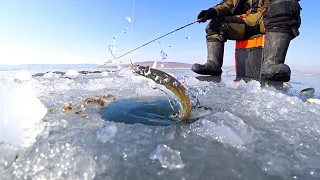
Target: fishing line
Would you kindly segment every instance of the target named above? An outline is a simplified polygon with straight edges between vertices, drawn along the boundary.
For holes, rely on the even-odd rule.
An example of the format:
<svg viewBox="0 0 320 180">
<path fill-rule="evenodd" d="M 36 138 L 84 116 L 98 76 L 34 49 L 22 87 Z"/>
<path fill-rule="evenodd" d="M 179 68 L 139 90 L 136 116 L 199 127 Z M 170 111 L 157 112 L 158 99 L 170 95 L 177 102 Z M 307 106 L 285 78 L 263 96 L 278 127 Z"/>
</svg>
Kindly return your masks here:
<svg viewBox="0 0 320 180">
<path fill-rule="evenodd" d="M 130 41 L 132 47 L 132 43 L 133 29 L 134 19 L 135 5 L 134 0 L 132 0 L 132 5 L 131 20 L 131 26 L 130 37 Z M 130 61 L 132 65 L 132 60 L 131 62 L 132 57 L 130 54 Z"/>
<path fill-rule="evenodd" d="M 193 22 L 183 26 L 179 28 L 168 33 L 157 38 L 142 45 L 122 55 L 114 59 L 115 60 L 120 58 L 131 53 L 132 52 L 133 52 L 151 43 L 168 35 L 178 31 L 189 26 L 201 21 L 203 19 L 199 19 Z M 100 68 L 104 66 L 105 64 L 102 65 L 97 68 Z"/>
</svg>

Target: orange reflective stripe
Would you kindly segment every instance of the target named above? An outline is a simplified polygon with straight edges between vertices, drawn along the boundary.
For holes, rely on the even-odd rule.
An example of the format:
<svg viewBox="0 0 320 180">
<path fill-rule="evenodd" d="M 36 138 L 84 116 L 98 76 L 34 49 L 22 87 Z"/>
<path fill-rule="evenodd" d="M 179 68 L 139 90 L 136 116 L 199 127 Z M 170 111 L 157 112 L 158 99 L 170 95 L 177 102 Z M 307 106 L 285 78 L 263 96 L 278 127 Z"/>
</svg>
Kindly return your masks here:
<svg viewBox="0 0 320 180">
<path fill-rule="evenodd" d="M 235 57 L 235 72 L 237 73 L 238 72 L 237 63 L 237 52 L 234 53 Z"/>
<path fill-rule="evenodd" d="M 264 36 L 258 36 L 260 37 L 256 37 L 251 39 L 239 41 L 236 42 L 236 49 L 245 49 L 249 48 L 264 47 L 265 41 Z"/>
</svg>

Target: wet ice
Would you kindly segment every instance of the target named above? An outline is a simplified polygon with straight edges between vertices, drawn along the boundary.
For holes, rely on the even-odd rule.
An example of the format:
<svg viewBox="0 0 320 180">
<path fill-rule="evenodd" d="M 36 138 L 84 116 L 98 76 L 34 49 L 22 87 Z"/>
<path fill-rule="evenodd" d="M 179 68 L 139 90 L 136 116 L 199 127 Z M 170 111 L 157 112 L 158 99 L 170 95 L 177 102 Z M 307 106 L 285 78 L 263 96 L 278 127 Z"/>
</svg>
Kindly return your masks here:
<svg viewBox="0 0 320 180">
<path fill-rule="evenodd" d="M 158 100 L 169 99 L 166 94 L 154 88 L 159 88 L 170 94 L 166 89 L 150 80 L 123 69 L 120 73 L 111 72 L 91 75 L 78 74 L 75 78 L 68 79 L 63 76 L 51 77 L 33 77 L 26 81 L 15 81 L 15 72 L 0 72 L 2 87 L 2 100 L 7 100 L 13 104 L 4 104 L 16 116 L 23 113 L 22 108 L 33 113 L 34 116 L 41 114 L 43 110 L 31 103 L 40 100 L 47 109 L 54 110 L 50 113 L 45 110 L 44 116 L 25 118 L 8 121 L 13 128 L 18 124 L 29 126 L 28 122 L 35 122 L 42 121 L 44 128 L 37 135 L 37 140 L 26 148 L 17 147 L 9 144 L 15 142 L 7 138 L 8 142 L 0 144 L 0 179 L 107 179 L 200 179 L 274 179 L 320 179 L 319 127 L 320 109 L 318 105 L 305 103 L 298 98 L 289 96 L 271 87 L 261 87 L 258 82 L 234 82 L 232 78 L 224 80 L 220 83 L 200 81 L 195 78 L 182 78 L 177 70 L 168 71 L 187 87 L 193 89 L 192 93 L 197 95 L 201 106 L 210 108 L 210 112 L 201 108 L 195 113 L 200 116 L 199 120 L 190 125 L 181 124 L 167 127 L 152 127 L 139 124 L 131 125 L 120 123 L 107 122 L 100 118 L 98 106 L 87 109 L 88 117 L 83 118 L 73 112 L 67 112 L 60 109 L 64 105 L 70 103 L 76 108 L 85 98 L 109 94 L 113 95 L 117 101 L 131 99 L 142 102 L 152 102 Z M 5 95 L 12 90 L 13 99 Z M 15 84 L 11 89 L 4 83 Z M 15 137 L 21 137 L 19 133 L 15 133 Z M 32 89 L 34 94 L 27 93 Z M 14 162 L 16 154 L 19 158 Z M 1 116 L 2 123 L 5 116 Z M 29 127 L 42 127 L 37 125 Z"/>
<path fill-rule="evenodd" d="M 159 160 L 159 163 L 160 161 L 162 167 L 170 169 L 179 169 L 184 167 L 184 165 L 182 160 L 180 156 L 180 152 L 176 150 L 174 150 L 169 147 L 165 145 L 158 145 L 158 146 L 149 156 L 151 160 Z"/>
</svg>

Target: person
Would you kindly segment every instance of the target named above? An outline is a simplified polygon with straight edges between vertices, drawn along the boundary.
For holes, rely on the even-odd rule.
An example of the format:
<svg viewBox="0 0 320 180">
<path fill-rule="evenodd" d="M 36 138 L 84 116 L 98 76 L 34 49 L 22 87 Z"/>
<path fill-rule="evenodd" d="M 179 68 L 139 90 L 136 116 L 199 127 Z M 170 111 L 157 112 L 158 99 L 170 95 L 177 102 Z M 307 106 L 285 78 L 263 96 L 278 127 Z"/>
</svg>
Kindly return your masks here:
<svg viewBox="0 0 320 180">
<path fill-rule="evenodd" d="M 199 23 L 203 23 L 211 19 L 206 28 L 207 52 L 208 50 L 207 62 L 203 64 L 194 63 L 191 69 L 196 73 L 203 75 L 221 76 L 222 70 L 224 51 L 224 45 L 227 40 L 240 40 L 247 39 L 254 35 L 261 34 L 265 34 L 265 45 L 263 51 L 263 61 L 261 69 L 261 79 L 265 80 L 285 82 L 290 81 L 291 71 L 289 66 L 284 63 L 290 41 L 300 35 L 299 30 L 301 23 L 300 11 L 302 10 L 298 1 L 301 0 L 225 0 L 217 5 L 206 10 L 202 10 L 198 16 Z"/>
</svg>

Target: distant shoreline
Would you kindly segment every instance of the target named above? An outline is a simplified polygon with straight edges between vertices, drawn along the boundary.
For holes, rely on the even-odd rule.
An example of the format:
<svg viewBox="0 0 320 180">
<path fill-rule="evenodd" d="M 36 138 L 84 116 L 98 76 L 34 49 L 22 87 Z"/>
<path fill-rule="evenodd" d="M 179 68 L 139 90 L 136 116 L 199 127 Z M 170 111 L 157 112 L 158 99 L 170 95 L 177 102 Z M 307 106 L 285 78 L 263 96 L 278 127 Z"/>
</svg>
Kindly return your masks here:
<svg viewBox="0 0 320 180">
<path fill-rule="evenodd" d="M 29 70 L 33 71 L 36 70 L 41 71 L 57 69 L 94 69 L 102 65 L 98 64 L 22 64 L 20 65 L 0 65 L 0 71 L 8 71 Z M 182 70 L 191 70 L 192 64 L 183 63 L 177 62 L 165 62 L 157 61 L 156 68 L 160 70 L 171 70 L 175 69 Z M 292 75 L 311 76 L 320 76 L 320 73 L 316 72 L 301 72 L 296 70 L 292 70 Z M 154 61 L 146 61 L 144 62 L 136 62 L 133 64 L 139 64 L 143 66 L 147 66 L 151 67 L 154 65 Z M 117 69 L 119 68 L 115 65 L 107 65 L 100 68 L 98 69 Z M 233 66 L 222 67 L 223 72 L 224 71 L 235 71 L 235 67 Z M 121 67 L 124 68 L 129 68 L 131 64 L 122 64 Z"/>
</svg>

